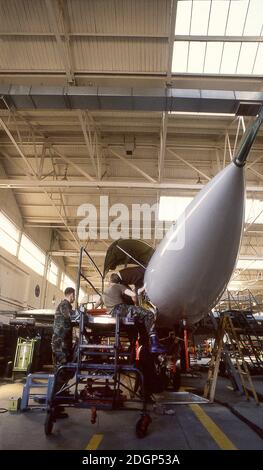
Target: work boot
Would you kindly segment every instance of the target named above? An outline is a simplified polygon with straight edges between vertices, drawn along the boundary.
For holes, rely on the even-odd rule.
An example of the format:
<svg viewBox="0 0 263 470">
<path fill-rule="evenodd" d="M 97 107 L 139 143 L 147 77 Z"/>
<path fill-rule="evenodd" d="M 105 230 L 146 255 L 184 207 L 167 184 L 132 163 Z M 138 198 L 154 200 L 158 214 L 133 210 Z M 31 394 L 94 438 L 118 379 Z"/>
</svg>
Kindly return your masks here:
<svg viewBox="0 0 263 470">
<path fill-rule="evenodd" d="M 150 337 L 150 352 L 154 354 L 164 354 L 167 352 L 166 348 L 161 345 L 160 344 L 156 334 L 152 334 Z"/>
<path fill-rule="evenodd" d="M 63 411 L 66 409 L 63 407 L 58 407 L 57 409 L 56 407 L 55 414 L 55 418 L 58 419 L 63 419 L 68 418 L 69 415 Z"/>
</svg>

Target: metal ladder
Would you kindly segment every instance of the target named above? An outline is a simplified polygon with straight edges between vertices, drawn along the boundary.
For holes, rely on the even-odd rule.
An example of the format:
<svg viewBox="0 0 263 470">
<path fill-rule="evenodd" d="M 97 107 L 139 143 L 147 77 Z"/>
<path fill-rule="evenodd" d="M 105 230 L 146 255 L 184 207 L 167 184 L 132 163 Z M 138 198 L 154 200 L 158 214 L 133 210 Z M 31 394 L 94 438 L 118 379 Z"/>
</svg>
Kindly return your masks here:
<svg viewBox="0 0 263 470">
<path fill-rule="evenodd" d="M 33 374 L 30 374 L 27 376 L 26 383 L 23 388 L 23 392 L 20 407 L 21 411 L 25 411 L 28 409 L 38 408 L 45 409 L 47 408 L 47 403 L 52 391 L 54 380 L 54 374 L 46 374 L 37 373 Z M 46 389 L 46 393 L 32 393 L 32 389 L 39 389 L 41 388 Z M 32 399 L 40 402 L 35 405 L 29 405 L 29 400 Z M 41 382 L 38 381 L 41 380 Z"/>
<path fill-rule="evenodd" d="M 92 387 L 94 383 L 96 389 L 107 390 L 112 386 L 112 400 L 108 400 L 109 407 L 114 407 L 115 403 L 120 397 L 118 392 L 120 381 L 120 374 L 123 372 L 131 372 L 135 370 L 134 366 L 127 364 L 130 354 L 128 351 L 122 351 L 120 340 L 120 318 L 116 315 L 116 320 L 114 337 L 114 341 L 110 344 L 97 344 L 86 342 L 85 333 L 85 315 L 84 311 L 80 311 L 79 332 L 79 341 L 77 349 L 77 363 L 75 383 L 75 395 L 77 396 L 79 384 L 85 381 L 87 385 L 86 389 L 92 396 Z M 104 364 L 103 358 L 109 358 L 111 363 Z M 105 406 L 107 401 L 105 396 Z"/>
<path fill-rule="evenodd" d="M 249 401 L 249 390 L 246 384 L 250 385 L 250 389 L 257 404 L 259 405 L 259 400 L 253 383 L 249 372 L 248 367 L 243 355 L 239 338 L 235 327 L 229 313 L 226 313 L 221 316 L 218 324 L 211 362 L 210 362 L 207 380 L 204 389 L 204 397 L 209 398 L 210 402 L 214 401 L 216 387 L 219 369 L 220 361 L 223 355 L 225 355 L 234 369 L 240 380 L 243 392 Z M 232 348 L 231 352 L 235 361 L 233 362 L 230 356 L 230 351 L 225 350 L 224 335 L 228 336 Z"/>
</svg>

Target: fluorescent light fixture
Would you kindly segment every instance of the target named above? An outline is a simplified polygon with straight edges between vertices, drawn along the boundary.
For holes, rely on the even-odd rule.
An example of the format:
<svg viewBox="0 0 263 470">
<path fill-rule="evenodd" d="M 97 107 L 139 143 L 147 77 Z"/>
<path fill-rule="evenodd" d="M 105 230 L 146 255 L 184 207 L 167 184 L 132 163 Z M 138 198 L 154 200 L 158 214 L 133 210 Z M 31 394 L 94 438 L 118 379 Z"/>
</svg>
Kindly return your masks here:
<svg viewBox="0 0 263 470">
<path fill-rule="evenodd" d="M 160 199 L 159 204 L 159 208 L 158 219 L 161 221 L 174 221 L 178 219 L 178 218 L 183 212 L 189 204 L 192 201 L 193 197 L 179 197 L 161 196 Z"/>
<path fill-rule="evenodd" d="M 162 221 L 173 221 L 177 219 L 186 208 L 191 201 L 192 201 L 193 197 L 175 196 L 161 196 L 159 202 L 159 208 L 158 219 Z M 250 199 L 246 199 L 245 221 L 246 223 L 263 224 L 263 201 Z"/>
<path fill-rule="evenodd" d="M 236 269 L 256 270 L 260 270 L 263 269 L 263 258 L 252 258 L 252 256 L 250 260 L 248 256 L 246 259 L 239 259 L 237 263 Z"/>
<path fill-rule="evenodd" d="M 252 266 L 255 261 L 256 260 L 250 259 L 239 259 L 237 262 L 236 269 L 247 269 Z"/>
</svg>

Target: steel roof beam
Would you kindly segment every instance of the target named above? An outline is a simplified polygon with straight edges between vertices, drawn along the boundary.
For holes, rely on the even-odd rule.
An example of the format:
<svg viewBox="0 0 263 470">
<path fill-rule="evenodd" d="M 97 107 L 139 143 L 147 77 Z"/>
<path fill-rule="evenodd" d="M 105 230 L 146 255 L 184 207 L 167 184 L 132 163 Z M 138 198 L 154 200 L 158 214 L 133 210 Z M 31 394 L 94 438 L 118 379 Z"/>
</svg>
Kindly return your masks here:
<svg viewBox="0 0 263 470">
<path fill-rule="evenodd" d="M 101 188 L 117 189 L 118 188 L 136 188 L 154 190 L 172 190 L 176 189 L 181 190 L 192 190 L 194 191 L 202 189 L 203 184 L 185 183 L 173 183 L 169 182 L 161 183 L 157 183 L 133 181 L 98 181 L 76 180 L 45 180 L 17 179 L 0 179 L 0 189 L 31 188 L 54 188 L 87 187 L 100 189 Z M 263 186 L 247 186 L 247 192 L 263 192 Z"/>
</svg>

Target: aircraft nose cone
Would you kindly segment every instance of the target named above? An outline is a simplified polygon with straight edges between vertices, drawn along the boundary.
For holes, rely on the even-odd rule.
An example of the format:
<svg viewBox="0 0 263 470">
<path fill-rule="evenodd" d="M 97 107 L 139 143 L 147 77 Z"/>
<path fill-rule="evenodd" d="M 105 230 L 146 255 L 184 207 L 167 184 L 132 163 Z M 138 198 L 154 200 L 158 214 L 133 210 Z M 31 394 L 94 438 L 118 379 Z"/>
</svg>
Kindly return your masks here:
<svg viewBox="0 0 263 470">
<path fill-rule="evenodd" d="M 232 163 L 223 170 L 204 187 L 187 207 L 184 213 L 168 232 L 158 247 L 150 261 L 145 274 L 146 289 L 151 300 L 159 309 L 159 322 L 170 327 L 184 317 L 189 323 L 194 323 L 210 310 L 224 290 L 232 274 L 238 254 L 243 223 L 244 201 L 244 171 Z"/>
</svg>

